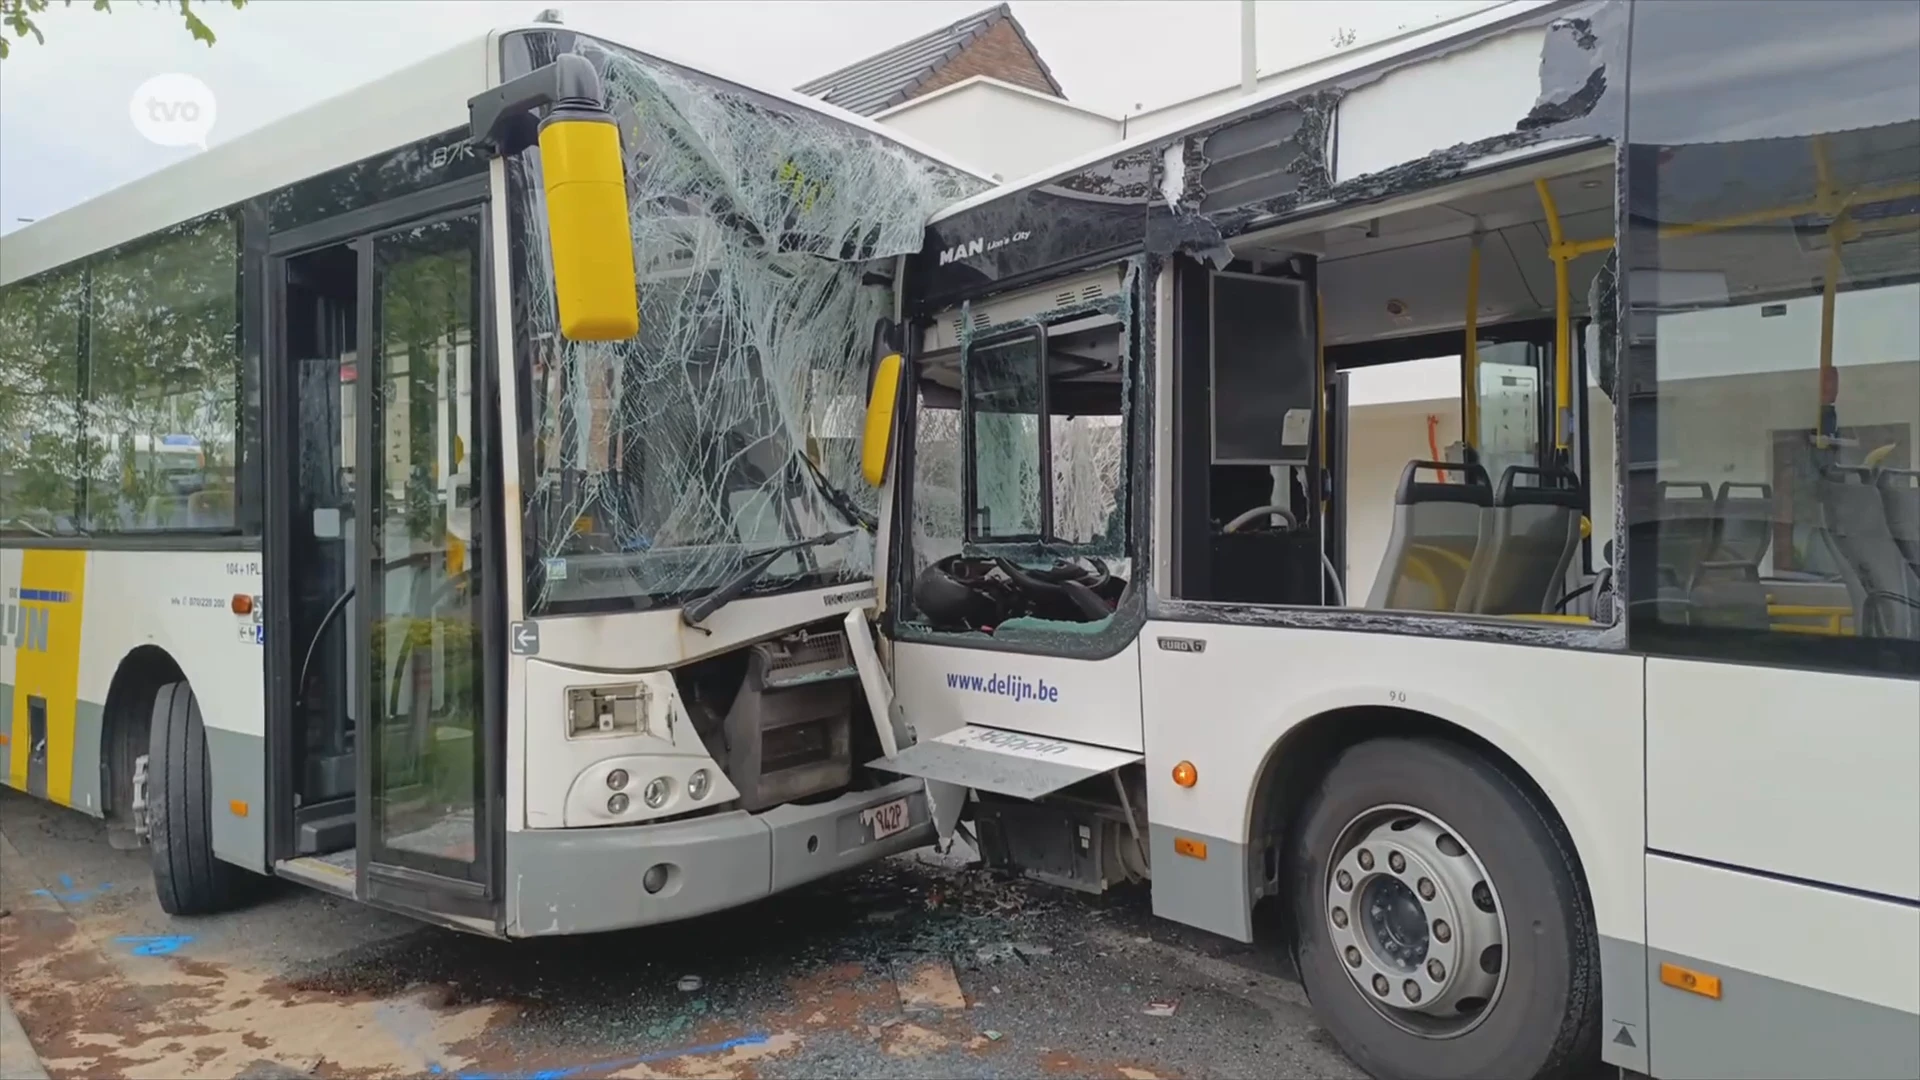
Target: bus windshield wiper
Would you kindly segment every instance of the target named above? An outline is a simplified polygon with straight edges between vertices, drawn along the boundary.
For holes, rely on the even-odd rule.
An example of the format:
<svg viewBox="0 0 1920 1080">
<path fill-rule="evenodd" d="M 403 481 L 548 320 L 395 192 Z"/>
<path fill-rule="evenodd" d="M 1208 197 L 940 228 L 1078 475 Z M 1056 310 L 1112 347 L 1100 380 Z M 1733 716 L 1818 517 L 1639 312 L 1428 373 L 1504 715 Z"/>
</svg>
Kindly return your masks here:
<svg viewBox="0 0 1920 1080">
<path fill-rule="evenodd" d="M 682 606 L 681 613 L 682 621 L 688 626 L 697 628 L 709 617 L 732 600 L 766 573 L 779 558 L 796 551 L 836 542 L 855 534 L 859 530 L 851 529 L 802 539 L 767 550 L 725 582 Z"/>
</svg>

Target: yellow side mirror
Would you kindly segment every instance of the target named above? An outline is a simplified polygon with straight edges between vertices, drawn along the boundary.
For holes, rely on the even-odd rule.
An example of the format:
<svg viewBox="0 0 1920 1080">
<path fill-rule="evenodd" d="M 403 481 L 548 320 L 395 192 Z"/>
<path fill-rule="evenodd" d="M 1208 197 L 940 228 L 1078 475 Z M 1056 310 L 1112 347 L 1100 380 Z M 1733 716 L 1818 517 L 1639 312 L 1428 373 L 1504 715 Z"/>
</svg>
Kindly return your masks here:
<svg viewBox="0 0 1920 1080">
<path fill-rule="evenodd" d="M 605 111 L 569 105 L 556 108 L 540 125 L 539 138 L 560 333 L 570 341 L 624 340 L 638 334 L 639 320 L 631 225 L 618 127 Z"/>
<path fill-rule="evenodd" d="M 473 142 L 497 156 L 515 157 L 536 142 L 540 146 L 547 220 L 560 334 L 567 339 L 581 341 L 624 340 L 638 333 L 639 319 L 632 231 L 618 126 L 604 105 L 598 72 L 585 56 L 568 53 L 542 67 L 469 98 L 469 125 Z M 536 128 L 532 112 L 547 109 Z"/>
<path fill-rule="evenodd" d="M 903 362 L 900 353 L 892 352 L 878 360 L 868 400 L 862 440 L 862 475 L 869 485 L 877 487 L 883 483 L 889 456 Z"/>
</svg>

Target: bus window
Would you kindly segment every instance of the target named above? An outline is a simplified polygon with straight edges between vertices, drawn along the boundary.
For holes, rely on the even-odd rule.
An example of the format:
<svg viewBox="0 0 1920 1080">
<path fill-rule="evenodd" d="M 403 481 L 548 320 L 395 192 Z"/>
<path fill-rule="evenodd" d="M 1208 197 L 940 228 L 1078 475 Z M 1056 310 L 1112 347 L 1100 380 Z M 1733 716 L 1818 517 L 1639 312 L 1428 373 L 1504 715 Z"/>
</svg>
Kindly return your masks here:
<svg viewBox="0 0 1920 1080">
<path fill-rule="evenodd" d="M 1694 55 L 1675 43 L 1701 41 L 1713 16 L 1690 5 L 1654 5 L 1636 29 L 1629 161 L 1631 378 L 1631 471 L 1628 478 L 1630 637 L 1636 647 L 1661 654 L 1767 661 L 1840 670 L 1912 672 L 1920 661 L 1920 568 L 1901 545 L 1920 431 L 1920 227 L 1914 196 L 1920 183 L 1920 82 L 1911 52 L 1913 7 L 1890 4 L 1834 5 L 1819 47 L 1852 59 L 1830 71 L 1748 64 L 1720 82 L 1696 80 Z M 1792 9 L 1760 6 L 1755 40 L 1799 39 L 1813 23 Z M 1676 543 L 1693 525 L 1681 511 L 1704 500 L 1712 519 L 1703 543 Z M 1771 46 L 1741 46 L 1765 56 Z"/>
</svg>

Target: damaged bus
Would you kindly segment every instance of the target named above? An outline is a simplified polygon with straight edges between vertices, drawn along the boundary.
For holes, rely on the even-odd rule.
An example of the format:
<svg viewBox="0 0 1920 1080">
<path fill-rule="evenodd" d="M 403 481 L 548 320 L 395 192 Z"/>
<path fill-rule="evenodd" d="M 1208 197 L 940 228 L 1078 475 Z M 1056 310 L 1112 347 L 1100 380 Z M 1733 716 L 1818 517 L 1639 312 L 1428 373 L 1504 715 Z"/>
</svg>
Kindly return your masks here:
<svg viewBox="0 0 1920 1080">
<path fill-rule="evenodd" d="M 1270 940 L 1291 953 L 1319 1018 L 1354 1060 L 1377 1077 L 1566 1076 L 1597 1061 L 1658 1076 L 1920 1076 L 1920 559 L 1920 3 L 1515 0 L 1330 60 L 1162 135 L 1147 135 L 942 211 L 908 270 L 908 348 L 890 429 L 882 630 L 891 654 L 862 675 L 912 741 L 876 766 L 928 780 L 940 833 L 970 827 L 988 864 L 1082 891 L 1145 879 L 1156 914 L 1241 941 Z M 1863 946 L 1815 947 L 1824 926 Z"/>
<path fill-rule="evenodd" d="M 750 87 L 548 23 L 489 35 L 7 236 L 0 268 L 0 780 L 105 821 L 116 844 L 150 845 L 159 903 L 172 914 L 212 912 L 237 899 L 245 871 L 272 874 L 477 933 L 511 937 L 635 927 L 728 907 L 925 842 L 932 835 L 922 783 L 865 767 L 882 750 L 838 616 L 871 605 L 876 497 L 860 479 L 859 422 L 877 342 L 886 345 L 900 259 L 918 249 L 930 213 L 989 187 L 987 180 L 836 108 Z"/>
</svg>

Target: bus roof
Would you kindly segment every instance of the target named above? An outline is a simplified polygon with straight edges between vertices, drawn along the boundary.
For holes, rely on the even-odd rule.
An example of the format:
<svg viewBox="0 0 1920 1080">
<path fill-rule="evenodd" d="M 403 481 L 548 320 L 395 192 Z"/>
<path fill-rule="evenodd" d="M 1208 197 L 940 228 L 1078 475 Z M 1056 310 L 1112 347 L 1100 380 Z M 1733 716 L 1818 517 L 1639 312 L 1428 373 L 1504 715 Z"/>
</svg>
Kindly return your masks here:
<svg viewBox="0 0 1920 1080">
<path fill-rule="evenodd" d="M 1475 37 L 1503 23 L 1552 8 L 1577 6 L 1580 0 L 1504 0 L 1479 10 L 1439 22 L 1421 31 L 1401 35 L 1308 63 L 1280 75 L 1254 92 L 1225 100 L 1216 106 L 1191 115 L 1178 124 L 1155 127 L 948 206 L 930 220 L 935 223 L 1022 190 L 1034 188 L 1141 149 L 1152 148 L 1213 127 L 1239 115 L 1255 113 L 1325 84 L 1337 83 L 1372 68 L 1414 55 L 1441 50 L 1454 41 Z"/>
<path fill-rule="evenodd" d="M 569 28 L 540 23 L 502 27 L 234 138 L 6 235 L 0 246 L 0 285 L 5 285 L 334 169 L 468 125 L 468 99 L 497 81 L 500 38 L 518 30 L 551 31 Z M 884 138 L 977 179 L 990 182 L 990 175 L 859 115 L 788 90 L 766 88 L 649 50 L 646 55 L 832 118 Z"/>
</svg>

